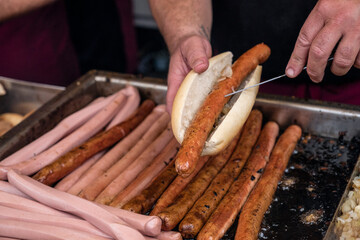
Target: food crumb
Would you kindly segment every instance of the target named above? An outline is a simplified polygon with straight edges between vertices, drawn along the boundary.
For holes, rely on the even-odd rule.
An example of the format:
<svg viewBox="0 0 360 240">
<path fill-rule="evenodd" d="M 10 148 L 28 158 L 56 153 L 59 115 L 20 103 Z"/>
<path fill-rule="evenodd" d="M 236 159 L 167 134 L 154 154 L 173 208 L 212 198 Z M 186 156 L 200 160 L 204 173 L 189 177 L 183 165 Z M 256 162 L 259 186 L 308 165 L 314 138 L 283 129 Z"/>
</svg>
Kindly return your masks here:
<svg viewBox="0 0 360 240">
<path fill-rule="evenodd" d="M 360 176 L 356 176 L 353 181 L 353 188 L 348 194 L 346 199 L 342 205 L 341 208 L 342 215 L 337 218 L 335 232 L 339 235 L 340 239 L 345 240 L 352 239 L 356 239 L 360 238 Z"/>
<path fill-rule="evenodd" d="M 311 210 L 305 213 L 300 216 L 301 220 L 304 224 L 308 224 L 312 225 L 313 224 L 317 224 L 322 217 L 324 212 L 324 210 Z"/>
</svg>

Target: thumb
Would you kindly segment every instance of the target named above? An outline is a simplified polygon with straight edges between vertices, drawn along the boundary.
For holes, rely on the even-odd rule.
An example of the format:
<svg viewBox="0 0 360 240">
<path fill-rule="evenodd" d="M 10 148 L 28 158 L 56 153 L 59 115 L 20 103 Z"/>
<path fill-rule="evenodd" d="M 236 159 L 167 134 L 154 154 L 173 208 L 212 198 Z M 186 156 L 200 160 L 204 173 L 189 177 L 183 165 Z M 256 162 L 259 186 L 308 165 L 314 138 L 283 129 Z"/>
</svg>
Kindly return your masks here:
<svg viewBox="0 0 360 240">
<path fill-rule="evenodd" d="M 190 38 L 180 47 L 181 54 L 184 58 L 184 62 L 188 63 L 189 68 L 194 70 L 195 72 L 200 73 L 204 72 L 208 67 L 209 65 L 209 60 L 208 60 L 211 56 L 212 55 L 211 46 L 208 40 L 204 38 L 195 37 L 198 39 L 194 39 Z"/>
</svg>

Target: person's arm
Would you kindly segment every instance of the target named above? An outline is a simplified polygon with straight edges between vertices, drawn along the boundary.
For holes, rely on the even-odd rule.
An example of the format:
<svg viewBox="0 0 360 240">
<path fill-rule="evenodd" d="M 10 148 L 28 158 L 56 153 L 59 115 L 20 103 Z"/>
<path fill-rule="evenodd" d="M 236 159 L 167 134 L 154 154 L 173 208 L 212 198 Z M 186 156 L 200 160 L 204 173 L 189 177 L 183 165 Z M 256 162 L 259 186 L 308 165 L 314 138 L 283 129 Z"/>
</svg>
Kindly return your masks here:
<svg viewBox="0 0 360 240">
<path fill-rule="evenodd" d="M 30 11 L 34 10 L 51 3 L 55 2 L 55 0 L 1 0 L 0 3 L 0 22 L 2 22 L 9 19 L 20 15 Z"/>
<path fill-rule="evenodd" d="M 286 75 L 292 78 L 300 74 L 303 68 L 307 63 L 307 72 L 312 81 L 317 82 L 322 81 L 327 61 L 334 49 L 336 49 L 331 67 L 331 71 L 336 75 L 342 76 L 346 74 L 352 66 L 360 68 L 360 0 L 319 0 L 305 22 L 300 32 L 290 59 L 286 68 Z"/>
<path fill-rule="evenodd" d="M 212 9 L 211 0 L 149 0 L 152 13 L 164 38 L 169 50 L 171 56 L 169 68 L 168 79 L 167 106 L 168 111 L 171 112 L 173 100 L 182 81 L 188 72 L 192 69 L 199 73 L 205 71 L 208 67 L 208 59 L 212 54 L 210 42 L 210 35 L 212 23 Z"/>
</svg>

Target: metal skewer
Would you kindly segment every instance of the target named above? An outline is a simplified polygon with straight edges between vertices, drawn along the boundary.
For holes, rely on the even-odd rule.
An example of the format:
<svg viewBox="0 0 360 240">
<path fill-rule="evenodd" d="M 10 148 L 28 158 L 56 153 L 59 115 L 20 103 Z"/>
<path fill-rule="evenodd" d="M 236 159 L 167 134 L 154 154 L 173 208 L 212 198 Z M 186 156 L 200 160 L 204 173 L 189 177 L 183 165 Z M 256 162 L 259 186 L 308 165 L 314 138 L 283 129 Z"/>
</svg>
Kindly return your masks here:
<svg viewBox="0 0 360 240">
<path fill-rule="evenodd" d="M 259 86 L 266 83 L 273 81 L 286 76 L 286 74 L 284 74 L 279 76 L 278 76 L 264 81 L 254 85 L 241 89 L 225 95 L 225 97 L 231 96 L 246 90 L 254 87 Z M 333 60 L 333 57 L 331 57 L 327 60 L 329 61 Z M 307 67 L 306 65 L 302 70 L 302 71 L 306 69 Z"/>
</svg>

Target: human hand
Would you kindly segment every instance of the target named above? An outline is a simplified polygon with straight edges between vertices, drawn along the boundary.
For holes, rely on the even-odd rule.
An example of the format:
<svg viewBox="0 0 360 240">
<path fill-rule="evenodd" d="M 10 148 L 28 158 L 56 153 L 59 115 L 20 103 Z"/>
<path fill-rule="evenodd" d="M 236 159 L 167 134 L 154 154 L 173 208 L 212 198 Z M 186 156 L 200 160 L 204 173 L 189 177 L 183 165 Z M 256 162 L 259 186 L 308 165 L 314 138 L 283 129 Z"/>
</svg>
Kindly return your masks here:
<svg viewBox="0 0 360 240">
<path fill-rule="evenodd" d="M 293 78 L 300 74 L 306 63 L 307 65 L 307 72 L 310 78 L 314 82 L 321 82 L 323 78 L 328 59 L 334 49 L 336 49 L 331 67 L 331 71 L 336 75 L 341 76 L 346 74 L 352 66 L 360 68 L 360 0 L 319 0 L 314 8 L 306 20 L 300 32 L 290 59 L 286 68 L 286 73 L 288 77 Z"/>
<path fill-rule="evenodd" d="M 171 56 L 170 60 L 168 76 L 168 88 L 166 102 L 167 100 L 167 111 L 171 113 L 174 98 L 183 80 L 190 71 L 193 70 L 198 73 L 202 73 L 208 68 L 209 64 L 208 60 L 212 54 L 211 46 L 209 42 L 205 37 L 198 35 L 193 35 L 183 39 L 175 50 Z"/>
</svg>

